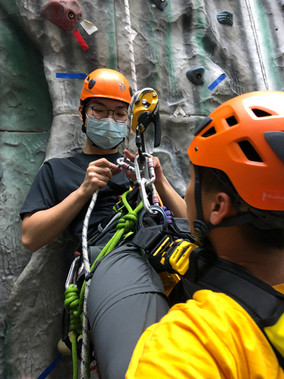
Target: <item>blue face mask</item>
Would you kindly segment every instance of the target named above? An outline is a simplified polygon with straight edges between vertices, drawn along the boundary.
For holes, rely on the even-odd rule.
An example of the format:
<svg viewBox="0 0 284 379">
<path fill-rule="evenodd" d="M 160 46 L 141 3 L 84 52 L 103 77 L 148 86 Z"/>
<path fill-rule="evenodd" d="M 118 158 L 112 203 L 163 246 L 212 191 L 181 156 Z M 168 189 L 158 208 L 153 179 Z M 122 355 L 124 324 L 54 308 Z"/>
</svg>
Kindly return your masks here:
<svg viewBox="0 0 284 379">
<path fill-rule="evenodd" d="M 87 124 L 86 129 L 86 134 L 93 143 L 97 146 L 103 149 L 110 149 L 114 148 L 120 144 L 124 139 L 126 134 L 127 126 L 127 122 L 117 122 L 111 118 L 97 119 L 92 116 L 86 116 Z"/>
</svg>

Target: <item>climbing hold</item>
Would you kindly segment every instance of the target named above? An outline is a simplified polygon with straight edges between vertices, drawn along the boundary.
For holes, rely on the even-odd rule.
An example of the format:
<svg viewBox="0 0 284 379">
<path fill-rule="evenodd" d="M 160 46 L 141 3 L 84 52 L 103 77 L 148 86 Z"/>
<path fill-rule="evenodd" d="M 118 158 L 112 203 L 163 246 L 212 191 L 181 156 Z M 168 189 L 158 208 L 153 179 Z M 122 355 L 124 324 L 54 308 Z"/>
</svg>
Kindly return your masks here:
<svg viewBox="0 0 284 379">
<path fill-rule="evenodd" d="M 200 66 L 193 69 L 187 71 L 186 74 L 187 78 L 194 84 L 196 85 L 200 85 L 204 84 L 204 80 L 203 79 L 205 70 L 203 66 Z"/>
<path fill-rule="evenodd" d="M 220 24 L 226 24 L 232 26 L 233 24 L 233 13 L 231 11 L 227 10 L 223 10 L 217 14 L 217 19 Z"/>
<path fill-rule="evenodd" d="M 60 28 L 66 31 L 71 30 L 82 17 L 82 10 L 80 4 L 75 0 L 50 0 L 49 2 L 42 6 L 41 11 L 41 15 L 47 19 L 52 22 Z"/>
<path fill-rule="evenodd" d="M 168 5 L 167 0 L 150 0 L 152 4 L 153 3 L 159 10 L 163 11 L 166 7 Z"/>
</svg>

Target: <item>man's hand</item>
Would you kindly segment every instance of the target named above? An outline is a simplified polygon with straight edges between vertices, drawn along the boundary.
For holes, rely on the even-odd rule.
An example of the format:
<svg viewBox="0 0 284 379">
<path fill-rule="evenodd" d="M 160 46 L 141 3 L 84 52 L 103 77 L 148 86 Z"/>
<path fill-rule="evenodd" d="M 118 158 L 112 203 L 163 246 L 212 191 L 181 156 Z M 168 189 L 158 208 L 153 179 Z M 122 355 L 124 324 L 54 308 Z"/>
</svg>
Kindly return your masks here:
<svg viewBox="0 0 284 379">
<path fill-rule="evenodd" d="M 58 204 L 48 209 L 41 210 L 34 213 L 27 214 L 24 219 L 22 225 L 22 243 L 29 251 L 33 252 L 50 243 L 64 230 L 68 227 L 72 221 L 78 214 L 97 189 L 105 187 L 112 176 L 121 172 L 121 168 L 105 159 L 103 158 L 90 163 L 86 171 L 85 178 L 83 182 L 79 188 L 71 193 L 63 200 Z"/>
<path fill-rule="evenodd" d="M 100 159 L 90 163 L 86 171 L 85 178 L 81 186 L 82 191 L 84 192 L 86 196 L 91 197 L 97 189 L 106 187 L 108 182 L 112 177 L 114 175 L 118 174 L 122 170 L 114 164 L 110 162 L 104 158 Z"/>
</svg>

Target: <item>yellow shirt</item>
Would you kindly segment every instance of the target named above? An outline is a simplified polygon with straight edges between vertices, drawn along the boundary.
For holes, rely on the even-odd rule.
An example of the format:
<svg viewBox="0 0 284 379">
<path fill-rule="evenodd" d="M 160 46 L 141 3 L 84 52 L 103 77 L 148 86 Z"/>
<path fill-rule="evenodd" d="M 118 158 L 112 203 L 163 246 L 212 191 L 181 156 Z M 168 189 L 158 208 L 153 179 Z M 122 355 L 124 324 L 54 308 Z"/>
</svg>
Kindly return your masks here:
<svg viewBox="0 0 284 379">
<path fill-rule="evenodd" d="M 176 305 L 162 318 L 160 322 L 149 327 L 142 335 L 135 349 L 126 375 L 127 379 L 136 378 L 141 379 L 164 378 L 183 379 L 215 379 L 219 378 L 260 379 L 284 379 L 284 374 L 273 351 L 264 335 L 245 310 L 237 303 L 225 294 L 213 292 L 209 290 L 200 290 L 194 294 L 193 299 Z M 284 284 L 273 287 L 284 294 Z"/>
</svg>

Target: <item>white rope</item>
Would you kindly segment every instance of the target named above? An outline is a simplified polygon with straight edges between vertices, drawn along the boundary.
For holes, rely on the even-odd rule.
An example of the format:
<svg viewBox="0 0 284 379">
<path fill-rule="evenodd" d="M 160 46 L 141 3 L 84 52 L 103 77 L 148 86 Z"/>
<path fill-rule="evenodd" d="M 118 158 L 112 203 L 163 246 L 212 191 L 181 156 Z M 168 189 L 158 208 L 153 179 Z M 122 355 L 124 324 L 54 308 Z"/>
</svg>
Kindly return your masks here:
<svg viewBox="0 0 284 379">
<path fill-rule="evenodd" d="M 130 13 L 129 4 L 128 0 L 124 0 L 126 20 L 126 28 L 128 40 L 130 63 L 132 82 L 133 92 L 136 93 L 137 91 L 137 80 L 136 71 L 135 60 L 133 44 L 133 40 L 131 24 Z M 128 126 L 125 140 L 124 147 L 128 149 L 129 147 L 129 136 L 131 132 L 131 120 L 129 116 L 128 118 Z"/>
<path fill-rule="evenodd" d="M 88 355 L 89 351 L 88 348 L 89 342 L 88 344 L 89 338 L 89 329 L 87 311 L 87 303 L 90 285 L 88 279 L 85 283 L 84 297 L 83 308 L 83 314 L 82 337 L 81 365 L 80 373 L 81 372 L 80 379 L 85 379 L 89 377 L 88 374 L 88 367 L 89 362 Z M 93 195 L 87 211 L 84 219 L 82 233 L 82 251 L 83 261 L 86 277 L 90 272 L 90 265 L 88 251 L 88 245 L 87 241 L 88 229 L 90 217 L 96 202 L 98 193 L 98 190 L 96 190 Z"/>
<path fill-rule="evenodd" d="M 87 367 L 88 363 L 88 328 L 89 330 L 87 311 L 87 302 L 89 291 L 90 285 L 88 280 L 85 283 L 83 310 L 82 341 L 81 366 L 81 379 L 88 378 L 88 371 Z M 131 73 L 132 81 L 132 85 L 134 93 L 137 92 L 137 82 L 135 61 L 133 44 L 133 40 L 130 16 L 129 4 L 128 0 L 124 0 L 126 19 L 126 28 L 128 40 Z M 95 205 L 98 193 L 98 190 L 94 193 L 91 201 L 84 220 L 82 232 L 82 251 L 85 273 L 87 276 L 90 272 L 90 266 L 88 252 L 87 235 L 90 216 L 92 212 Z M 125 147 L 128 148 L 129 138 L 129 134 L 131 131 L 130 119 L 128 125 L 128 131 L 127 131 Z"/>
<path fill-rule="evenodd" d="M 130 59 L 131 73 L 133 84 L 133 91 L 136 92 L 137 90 L 137 83 L 136 70 L 134 52 L 133 44 L 132 31 L 131 25 L 130 14 L 129 4 L 128 0 L 124 0 L 125 7 L 126 21 L 126 28 L 127 32 L 129 49 Z"/>
<path fill-rule="evenodd" d="M 245 1 L 250 21 L 254 39 L 255 44 L 256 48 L 256 52 L 258 56 L 261 71 L 263 78 L 265 89 L 268 90 L 269 88 L 268 80 L 265 68 L 264 60 L 261 51 L 261 44 L 259 43 L 258 32 L 257 24 L 255 14 L 256 12 L 252 9 L 252 5 L 250 1 L 246 0 Z"/>
</svg>

